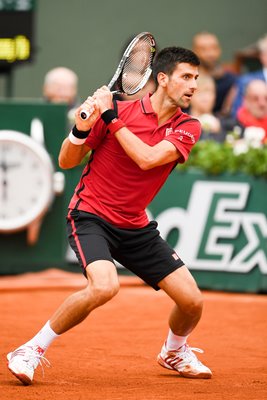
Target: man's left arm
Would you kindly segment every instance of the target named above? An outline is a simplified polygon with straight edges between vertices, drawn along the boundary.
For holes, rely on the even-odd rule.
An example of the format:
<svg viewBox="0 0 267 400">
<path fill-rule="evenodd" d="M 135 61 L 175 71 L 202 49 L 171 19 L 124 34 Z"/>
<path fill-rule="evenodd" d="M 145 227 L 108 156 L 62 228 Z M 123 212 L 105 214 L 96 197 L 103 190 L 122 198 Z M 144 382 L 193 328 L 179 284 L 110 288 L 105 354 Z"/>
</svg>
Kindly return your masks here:
<svg viewBox="0 0 267 400">
<path fill-rule="evenodd" d="M 191 148 L 200 135 L 200 122 L 194 119 L 193 125 L 196 131 L 193 134 L 184 130 L 182 131 L 187 133 L 182 135 L 179 131 L 175 131 L 170 135 L 155 145 L 151 146 L 143 142 L 140 138 L 133 134 L 117 116 L 115 111 L 110 109 L 110 98 L 109 100 L 110 93 L 108 87 L 102 87 L 95 92 L 93 96 L 97 101 L 101 114 L 101 116 L 111 134 L 114 134 L 116 138 L 128 156 L 143 170 L 148 170 L 180 159 L 183 163 L 187 158 Z M 190 122 L 184 125 L 184 128 L 190 127 Z"/>
<path fill-rule="evenodd" d="M 177 149 L 174 144 L 166 140 L 163 140 L 155 145 L 151 146 L 145 143 L 135 135 L 126 127 L 123 127 L 113 134 L 116 138 L 126 153 L 142 170 L 146 170 L 162 165 L 172 162 L 176 160 L 181 157 L 181 153 Z"/>
<path fill-rule="evenodd" d="M 141 169 L 146 170 L 178 160 L 180 164 L 186 161 L 192 148 L 199 139 L 201 132 L 201 126 L 199 121 L 193 118 L 189 118 L 189 120 L 183 121 L 175 127 L 173 128 L 172 133 L 167 136 L 159 143 L 153 146 L 149 146 L 137 137 L 125 127 L 122 128 L 115 132 L 115 136 L 129 157 L 133 159 Z"/>
<path fill-rule="evenodd" d="M 111 102 L 110 97 L 111 95 L 109 90 L 105 85 L 96 91 L 93 95 L 93 97 L 97 102 L 101 113 L 101 117 L 106 124 L 111 134 L 114 134 L 116 138 L 126 153 L 141 169 L 146 170 L 153 168 L 157 166 L 172 162 L 180 157 L 180 153 L 175 145 L 167 141 L 162 141 L 154 146 L 151 146 L 145 143 L 128 129 L 122 121 L 118 119 L 115 111 L 110 109 L 110 104 Z"/>
</svg>

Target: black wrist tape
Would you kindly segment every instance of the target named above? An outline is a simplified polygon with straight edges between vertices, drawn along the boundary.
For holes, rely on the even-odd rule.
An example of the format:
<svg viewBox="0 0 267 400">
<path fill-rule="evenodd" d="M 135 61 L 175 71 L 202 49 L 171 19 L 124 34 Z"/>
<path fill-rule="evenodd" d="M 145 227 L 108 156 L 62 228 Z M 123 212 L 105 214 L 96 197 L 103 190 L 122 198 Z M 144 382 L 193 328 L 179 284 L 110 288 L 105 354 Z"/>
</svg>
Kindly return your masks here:
<svg viewBox="0 0 267 400">
<path fill-rule="evenodd" d="M 87 137 L 89 134 L 91 130 L 90 128 L 88 131 L 79 131 L 76 126 L 75 124 L 74 127 L 72 129 L 72 133 L 76 138 L 83 139 L 87 138 Z"/>
<path fill-rule="evenodd" d="M 109 109 L 107 110 L 103 113 L 101 115 L 102 120 L 104 121 L 106 125 L 109 125 L 113 120 L 118 118 L 117 112 L 116 111 L 112 109 Z"/>
</svg>

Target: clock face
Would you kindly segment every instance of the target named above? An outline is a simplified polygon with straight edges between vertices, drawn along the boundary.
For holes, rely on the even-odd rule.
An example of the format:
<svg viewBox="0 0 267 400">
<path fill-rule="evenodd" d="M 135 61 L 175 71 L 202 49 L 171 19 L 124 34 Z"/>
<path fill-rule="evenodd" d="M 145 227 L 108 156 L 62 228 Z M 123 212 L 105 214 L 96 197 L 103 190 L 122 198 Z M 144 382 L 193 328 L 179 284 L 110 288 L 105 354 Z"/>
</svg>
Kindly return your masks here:
<svg viewBox="0 0 267 400">
<path fill-rule="evenodd" d="M 0 231 L 8 232 L 23 229 L 33 221 L 42 215 L 47 209 L 51 203 L 53 195 L 53 167 L 49 156 L 44 148 L 28 136 L 19 132 L 11 131 L 0 131 Z"/>
</svg>

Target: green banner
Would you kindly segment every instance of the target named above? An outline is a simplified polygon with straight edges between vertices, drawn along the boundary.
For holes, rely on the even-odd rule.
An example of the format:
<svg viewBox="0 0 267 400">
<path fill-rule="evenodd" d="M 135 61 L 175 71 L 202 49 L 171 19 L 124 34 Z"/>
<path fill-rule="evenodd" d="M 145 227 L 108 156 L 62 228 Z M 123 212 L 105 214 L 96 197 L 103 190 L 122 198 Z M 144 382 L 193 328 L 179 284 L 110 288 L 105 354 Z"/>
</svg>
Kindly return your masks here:
<svg viewBox="0 0 267 400">
<path fill-rule="evenodd" d="M 196 171 L 183 173 L 175 169 L 162 190 L 149 207 L 150 217 L 158 221 L 161 234 L 175 249 L 185 263 L 201 281 L 201 285 L 208 288 L 213 287 L 215 282 L 216 288 L 223 289 L 227 288 L 239 290 L 267 290 L 267 201 L 267 182 L 263 179 L 258 179 L 244 175 L 223 175 L 214 177 L 208 176 Z M 251 280 L 251 275 L 256 276 Z"/>
</svg>

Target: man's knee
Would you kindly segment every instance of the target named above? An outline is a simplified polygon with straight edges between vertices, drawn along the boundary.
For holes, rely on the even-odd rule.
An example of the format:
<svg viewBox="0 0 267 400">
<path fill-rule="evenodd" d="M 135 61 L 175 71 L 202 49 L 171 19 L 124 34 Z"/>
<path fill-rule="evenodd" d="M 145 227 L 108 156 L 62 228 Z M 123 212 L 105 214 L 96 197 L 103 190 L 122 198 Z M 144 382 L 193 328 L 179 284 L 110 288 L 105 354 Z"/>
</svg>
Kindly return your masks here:
<svg viewBox="0 0 267 400">
<path fill-rule="evenodd" d="M 199 289 L 196 289 L 193 294 L 184 301 L 183 302 L 178 304 L 178 305 L 181 310 L 181 311 L 190 316 L 201 315 L 203 307 L 203 297 Z"/>
<path fill-rule="evenodd" d="M 103 304 L 110 300 L 118 293 L 119 289 L 119 282 L 117 272 L 114 264 L 109 261 L 98 260 L 89 265 L 86 271 L 88 280 L 88 283 L 86 291 L 88 295 L 89 300 L 93 301 L 95 307 Z"/>
<path fill-rule="evenodd" d="M 120 287 L 119 285 L 119 281 L 114 279 L 115 280 L 108 280 L 101 282 L 91 282 L 88 286 L 88 290 L 93 297 L 95 302 L 99 305 L 103 304 L 112 299 L 118 292 Z"/>
</svg>

